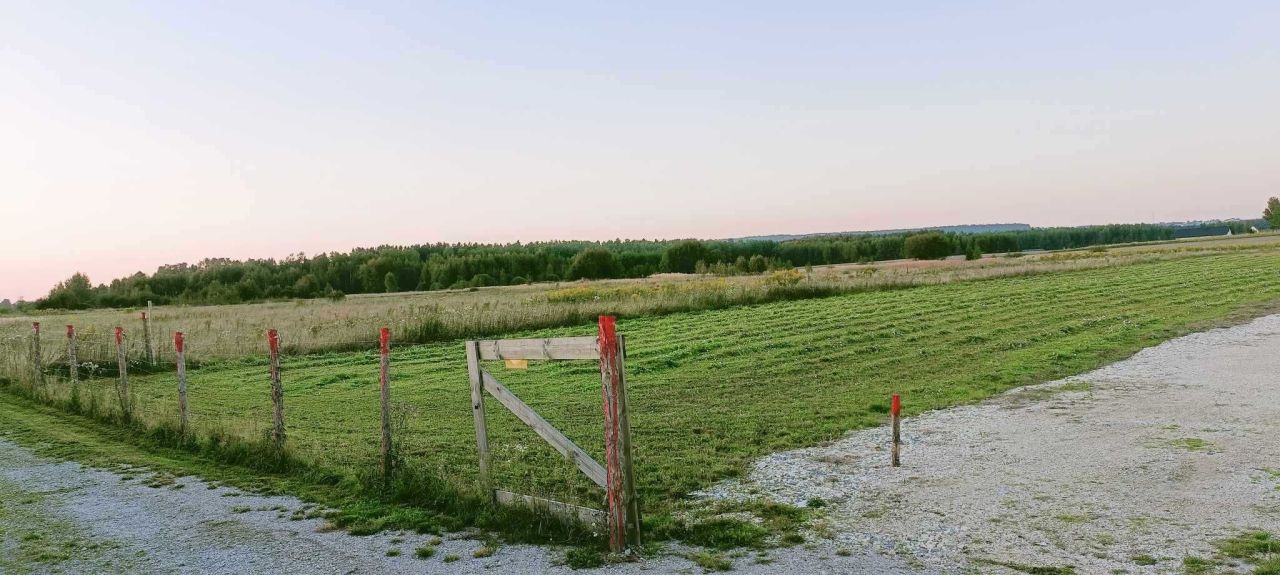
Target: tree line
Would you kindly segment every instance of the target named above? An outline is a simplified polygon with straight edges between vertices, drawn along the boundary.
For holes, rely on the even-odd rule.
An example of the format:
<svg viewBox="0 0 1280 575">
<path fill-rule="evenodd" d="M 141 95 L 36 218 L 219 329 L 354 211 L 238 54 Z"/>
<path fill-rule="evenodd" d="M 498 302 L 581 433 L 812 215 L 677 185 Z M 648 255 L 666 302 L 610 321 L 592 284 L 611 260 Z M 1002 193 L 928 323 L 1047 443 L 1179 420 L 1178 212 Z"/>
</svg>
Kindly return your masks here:
<svg viewBox="0 0 1280 575">
<path fill-rule="evenodd" d="M 657 273 L 756 273 L 780 268 L 912 258 L 938 258 L 956 255 L 1078 248 L 1096 245 L 1172 239 L 1174 227 L 1134 224 L 1059 228 L 1034 228 L 1026 231 L 968 234 L 929 232 L 818 236 L 783 241 L 689 240 L 619 240 L 600 242 L 567 241 L 503 244 L 442 244 L 365 248 L 308 256 L 298 254 L 282 259 L 206 259 L 194 264 L 163 265 L 153 274 L 138 273 L 95 286 L 80 272 L 57 285 L 34 306 L 41 309 L 75 309 L 143 306 L 148 300 L 160 304 L 224 304 L 316 297 L 340 298 L 350 294 L 457 289 L 566 280 L 645 277 Z M 1249 222 L 1231 222 L 1234 232 L 1244 233 Z"/>
</svg>

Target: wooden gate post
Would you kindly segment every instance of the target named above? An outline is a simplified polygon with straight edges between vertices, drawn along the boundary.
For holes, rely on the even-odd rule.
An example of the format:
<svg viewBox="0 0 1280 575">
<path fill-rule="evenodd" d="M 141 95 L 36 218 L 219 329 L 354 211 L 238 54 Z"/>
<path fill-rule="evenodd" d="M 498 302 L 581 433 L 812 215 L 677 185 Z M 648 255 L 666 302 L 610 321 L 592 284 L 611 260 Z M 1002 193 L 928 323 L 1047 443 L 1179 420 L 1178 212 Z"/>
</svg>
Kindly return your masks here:
<svg viewBox="0 0 1280 575">
<path fill-rule="evenodd" d="M 388 327 L 382 327 L 380 331 L 380 378 L 382 431 L 381 446 L 382 464 L 384 476 L 389 478 L 393 470 L 392 425 L 390 407 L 389 356 L 390 333 Z"/>
<path fill-rule="evenodd" d="M 187 383 L 185 363 L 185 344 L 183 332 L 179 331 L 174 333 L 175 358 L 178 390 L 178 394 L 180 417 L 180 433 L 181 437 L 186 438 L 188 431 L 188 413 L 187 390 Z"/>
<path fill-rule="evenodd" d="M 32 358 L 33 378 L 35 384 L 44 384 L 43 374 L 42 355 L 40 344 L 40 322 L 31 322 L 33 327 L 31 349 Z"/>
<path fill-rule="evenodd" d="M 132 404 L 128 381 L 127 368 L 127 360 L 125 346 L 125 335 L 122 327 L 115 327 L 115 335 L 117 352 L 118 378 L 117 391 L 124 421 L 129 422 L 132 416 Z"/>
<path fill-rule="evenodd" d="M 143 325 L 143 332 L 145 355 L 146 361 L 151 365 L 156 365 L 156 360 L 152 338 L 152 333 L 150 327 L 150 315 L 146 312 L 142 312 L 141 317 Z"/>
<path fill-rule="evenodd" d="M 480 478 L 480 483 L 486 494 L 493 495 L 489 464 L 489 452 L 486 421 L 483 398 L 483 387 L 479 360 L 480 354 L 478 341 L 467 341 L 466 346 L 466 352 L 471 392 L 471 396 L 479 462 Z"/>
<path fill-rule="evenodd" d="M 901 403 L 899 394 L 893 394 L 891 400 L 891 423 L 892 431 L 891 464 L 892 467 L 900 467 L 900 417 Z"/>
<path fill-rule="evenodd" d="M 66 326 L 67 346 L 67 358 L 70 382 L 71 380 L 73 398 L 77 396 L 78 386 L 78 374 L 77 343 L 75 329 L 73 325 L 69 324 Z"/>
<path fill-rule="evenodd" d="M 610 549 L 615 552 L 623 552 L 629 543 L 638 546 L 640 537 L 638 505 L 634 490 L 629 426 L 623 366 L 623 346 L 616 333 L 616 319 L 612 316 L 599 316 L 598 335 L 605 430 L 605 446 L 607 479 L 606 496 Z"/>
<path fill-rule="evenodd" d="M 279 343 L 278 331 L 270 328 L 267 333 L 269 346 L 270 362 L 271 394 L 274 410 L 272 438 L 276 448 L 279 449 L 283 447 L 285 440 L 284 413 L 284 393 L 280 378 Z"/>
</svg>

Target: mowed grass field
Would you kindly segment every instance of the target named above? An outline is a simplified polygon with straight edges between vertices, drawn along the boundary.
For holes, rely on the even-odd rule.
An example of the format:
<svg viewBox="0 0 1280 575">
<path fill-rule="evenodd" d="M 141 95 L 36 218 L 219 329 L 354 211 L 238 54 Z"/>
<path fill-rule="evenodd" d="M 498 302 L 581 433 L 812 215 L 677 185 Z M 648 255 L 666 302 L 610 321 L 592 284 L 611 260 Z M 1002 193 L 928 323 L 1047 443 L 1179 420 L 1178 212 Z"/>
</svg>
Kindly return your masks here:
<svg viewBox="0 0 1280 575">
<path fill-rule="evenodd" d="M 620 321 L 628 346 L 627 371 L 639 493 L 649 517 L 666 516 L 694 491 L 745 471 L 752 459 L 777 450 L 817 444 L 853 429 L 883 424 L 891 392 L 903 393 L 906 414 L 978 400 L 1009 388 L 1083 372 L 1180 334 L 1280 309 L 1280 248 L 1223 251 L 1092 269 L 954 283 Z M 377 359 L 373 353 L 330 353 L 285 358 L 283 373 L 289 443 L 298 456 L 341 474 L 353 474 L 376 466 L 379 434 Z M 396 433 L 407 466 L 434 471 L 460 489 L 474 488 L 478 472 L 464 351 L 461 342 L 393 347 L 392 399 L 405 423 Z M 597 459 L 603 452 L 599 366 L 588 362 L 531 362 L 529 370 L 507 370 L 498 362 L 484 367 Z M 600 508 L 602 493 L 491 398 L 487 403 L 497 486 Z M 269 385 L 265 357 L 204 363 L 189 370 L 190 404 L 197 433 L 219 430 L 252 437 L 263 435 L 270 425 Z M 176 420 L 175 379 L 170 372 L 131 377 L 143 421 Z M 109 404 L 113 380 L 101 377 L 86 384 L 104 405 Z M 510 334 L 514 336 L 590 335 L 595 330 L 585 327 Z"/>
</svg>

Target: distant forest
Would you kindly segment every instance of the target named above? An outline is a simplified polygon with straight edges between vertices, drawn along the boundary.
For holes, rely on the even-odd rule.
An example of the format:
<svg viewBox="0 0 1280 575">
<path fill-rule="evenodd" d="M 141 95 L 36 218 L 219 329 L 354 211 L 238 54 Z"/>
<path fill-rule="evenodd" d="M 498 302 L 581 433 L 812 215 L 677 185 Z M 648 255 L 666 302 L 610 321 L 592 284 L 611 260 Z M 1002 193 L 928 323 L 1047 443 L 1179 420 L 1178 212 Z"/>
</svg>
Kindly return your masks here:
<svg viewBox="0 0 1280 575">
<path fill-rule="evenodd" d="M 755 240 L 675 241 L 620 240 L 601 242 L 570 241 L 504 244 L 441 244 L 363 248 L 308 257 L 300 254 L 283 259 L 207 259 L 193 265 L 184 263 L 162 266 L 152 275 L 140 273 L 95 286 L 79 272 L 53 288 L 47 296 L 34 303 L 39 309 L 75 309 L 142 306 L 149 300 L 159 304 L 224 304 L 316 297 L 340 298 L 348 294 L 454 289 L 564 280 L 643 277 L 660 272 L 732 274 L 763 272 L 772 269 L 922 257 L 1079 248 L 1096 245 L 1173 239 L 1176 228 L 1162 225 L 1130 224 L 1063 228 L 1035 228 L 1023 231 L 963 234 L 932 231 L 811 237 L 784 241 Z M 1235 233 L 1245 233 L 1252 222 L 1226 222 L 1214 226 L 1230 226 Z M 927 250 L 909 254 L 909 244 L 930 246 Z"/>
</svg>

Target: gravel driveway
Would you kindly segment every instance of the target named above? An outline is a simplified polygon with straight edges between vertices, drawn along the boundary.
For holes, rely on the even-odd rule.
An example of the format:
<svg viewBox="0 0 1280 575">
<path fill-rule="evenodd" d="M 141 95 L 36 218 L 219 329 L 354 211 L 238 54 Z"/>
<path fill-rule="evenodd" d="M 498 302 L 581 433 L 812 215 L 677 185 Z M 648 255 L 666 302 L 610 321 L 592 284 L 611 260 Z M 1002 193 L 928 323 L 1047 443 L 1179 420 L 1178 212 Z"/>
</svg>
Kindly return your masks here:
<svg viewBox="0 0 1280 575">
<path fill-rule="evenodd" d="M 746 482 L 725 483 L 707 492 L 710 497 L 766 496 L 797 505 L 819 497 L 826 501 L 837 540 L 859 553 L 871 550 L 903 558 L 929 572 L 1018 572 L 988 562 L 1012 564 L 1023 570 L 1073 567 L 1076 573 L 1177 573 L 1185 556 L 1212 556 L 1212 542 L 1251 528 L 1280 532 L 1280 359 L 1280 314 L 1235 327 L 1190 335 L 1144 350 L 1129 359 L 1074 378 L 1015 390 L 978 405 L 935 411 L 904 420 L 903 468 L 889 468 L 885 428 L 859 431 L 829 445 L 774 454 L 758 461 Z"/>
</svg>

